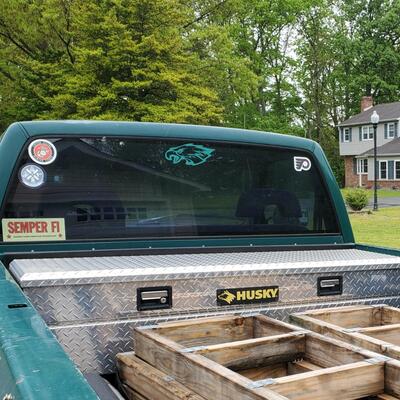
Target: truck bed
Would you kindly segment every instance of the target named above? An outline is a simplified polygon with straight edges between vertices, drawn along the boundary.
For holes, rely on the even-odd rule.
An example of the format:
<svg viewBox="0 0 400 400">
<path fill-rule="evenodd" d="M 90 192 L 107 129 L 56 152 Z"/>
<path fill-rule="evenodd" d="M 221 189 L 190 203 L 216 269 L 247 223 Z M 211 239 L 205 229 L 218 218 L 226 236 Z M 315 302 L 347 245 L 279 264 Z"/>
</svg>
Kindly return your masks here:
<svg viewBox="0 0 400 400">
<path fill-rule="evenodd" d="M 260 313 L 283 319 L 291 313 L 313 308 L 355 304 L 375 304 L 384 303 L 396 306 L 400 305 L 399 285 L 400 281 L 400 257 L 356 248 L 349 249 L 210 253 L 90 257 L 17 259 L 10 262 L 10 270 L 20 286 L 58 339 L 82 371 L 107 373 L 115 371 L 115 355 L 119 352 L 126 352 L 134 349 L 133 328 L 140 325 L 152 325 L 156 323 L 187 318 L 210 316 L 228 313 L 246 315 Z M 234 288 L 255 288 L 267 287 L 279 287 L 279 299 L 273 302 L 254 304 L 221 305 L 217 300 L 217 291 Z M 138 310 L 138 291 L 141 287 L 146 290 L 171 288 L 172 307 L 149 310 Z M 320 279 L 342 278 L 342 294 L 331 295 L 318 292 L 318 283 Z"/>
</svg>

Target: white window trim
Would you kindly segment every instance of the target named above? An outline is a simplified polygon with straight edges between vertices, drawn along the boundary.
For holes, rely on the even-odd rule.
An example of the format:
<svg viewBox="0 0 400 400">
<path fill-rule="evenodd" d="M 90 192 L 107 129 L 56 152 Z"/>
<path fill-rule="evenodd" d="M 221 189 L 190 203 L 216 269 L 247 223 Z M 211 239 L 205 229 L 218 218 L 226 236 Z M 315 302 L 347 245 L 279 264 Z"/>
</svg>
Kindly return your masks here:
<svg viewBox="0 0 400 400">
<path fill-rule="evenodd" d="M 378 179 L 382 181 L 386 181 L 389 180 L 388 177 L 389 173 L 388 168 L 388 160 L 378 160 Z M 382 163 L 386 163 L 386 178 L 382 178 L 381 173 L 381 165 Z"/>
<path fill-rule="evenodd" d="M 360 158 L 358 159 L 357 160 L 357 174 L 360 175 L 368 175 L 368 159 L 366 158 Z M 367 160 L 367 171 L 362 171 L 362 168 L 360 168 L 364 165 L 362 165 L 365 160 Z"/>
<path fill-rule="evenodd" d="M 350 142 L 350 128 L 344 128 L 343 131 L 343 142 L 347 143 Z M 348 136 L 347 141 L 346 138 L 346 133 Z"/>
<path fill-rule="evenodd" d="M 361 134 L 362 141 L 366 141 L 373 140 L 374 133 L 372 125 L 365 125 L 363 126 L 362 127 L 362 136 Z M 366 133 L 367 138 L 365 138 L 364 134 L 364 130 L 367 130 L 367 135 Z M 371 130 L 372 128 L 372 136 L 370 136 Z"/>
<path fill-rule="evenodd" d="M 395 138 L 396 135 L 395 124 L 393 121 L 392 123 L 388 123 L 387 126 L 387 137 L 390 138 Z M 393 127 L 393 136 L 390 135 L 390 127 Z"/>
<path fill-rule="evenodd" d="M 397 177 L 396 170 L 396 164 L 397 162 L 400 163 L 400 160 L 398 159 L 396 160 L 394 160 L 394 180 L 400 180 L 400 175 L 398 176 Z"/>
</svg>

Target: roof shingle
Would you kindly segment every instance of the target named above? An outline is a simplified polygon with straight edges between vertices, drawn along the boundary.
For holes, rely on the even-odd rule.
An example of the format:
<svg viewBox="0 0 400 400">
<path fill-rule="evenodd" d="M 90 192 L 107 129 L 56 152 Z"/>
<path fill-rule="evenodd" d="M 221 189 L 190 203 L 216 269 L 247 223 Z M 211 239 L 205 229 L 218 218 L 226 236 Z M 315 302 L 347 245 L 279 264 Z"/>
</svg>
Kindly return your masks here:
<svg viewBox="0 0 400 400">
<path fill-rule="evenodd" d="M 392 156 L 400 155 L 400 138 L 396 138 L 391 141 L 385 144 L 378 147 L 377 148 L 377 155 L 379 156 L 383 156 L 383 155 L 387 156 L 394 155 Z M 361 154 L 359 157 L 366 156 L 373 156 L 374 154 L 374 150 L 372 147 L 371 149 Z"/>
<path fill-rule="evenodd" d="M 370 119 L 372 114 L 374 110 L 379 114 L 381 122 L 388 121 L 396 120 L 400 118 L 400 102 L 394 102 L 392 103 L 378 104 L 365 111 L 355 115 L 344 121 L 339 124 L 339 126 L 359 125 L 366 124 L 370 123 Z"/>
</svg>

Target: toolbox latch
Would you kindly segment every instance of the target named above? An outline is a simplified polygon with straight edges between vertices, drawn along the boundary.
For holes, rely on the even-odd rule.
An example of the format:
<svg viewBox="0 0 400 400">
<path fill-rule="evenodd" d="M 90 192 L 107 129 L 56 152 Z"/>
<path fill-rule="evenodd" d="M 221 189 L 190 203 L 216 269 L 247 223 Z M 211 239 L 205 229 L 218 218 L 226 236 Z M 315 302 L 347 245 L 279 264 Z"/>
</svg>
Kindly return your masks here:
<svg viewBox="0 0 400 400">
<path fill-rule="evenodd" d="M 343 291 L 343 277 L 341 276 L 331 276 L 329 277 L 319 277 L 318 279 L 317 288 L 318 292 L 318 296 L 323 296 L 342 295 Z"/>
<path fill-rule="evenodd" d="M 167 309 L 172 307 L 172 286 L 165 286 L 161 287 L 137 288 L 137 307 L 138 311 L 151 310 L 163 309 Z"/>
</svg>

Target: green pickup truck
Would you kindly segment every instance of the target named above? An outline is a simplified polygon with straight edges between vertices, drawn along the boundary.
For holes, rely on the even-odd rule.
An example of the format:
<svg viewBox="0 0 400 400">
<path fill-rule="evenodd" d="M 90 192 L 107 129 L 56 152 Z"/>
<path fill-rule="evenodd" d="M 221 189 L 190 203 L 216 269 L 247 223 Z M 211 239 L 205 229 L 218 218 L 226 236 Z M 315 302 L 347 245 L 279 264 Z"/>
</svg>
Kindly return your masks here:
<svg viewBox="0 0 400 400">
<path fill-rule="evenodd" d="M 75 121 L 15 122 L 3 135 L 0 144 L 0 399 L 119 399 L 115 354 L 134 350 L 134 327 L 182 319 L 229 314 L 247 315 L 262 313 L 285 320 L 290 313 L 337 305 L 378 304 L 400 305 L 400 251 L 355 244 L 345 205 L 329 165 L 320 146 L 313 141 L 286 135 L 234 129 L 167 124 Z"/>
</svg>

